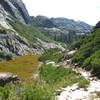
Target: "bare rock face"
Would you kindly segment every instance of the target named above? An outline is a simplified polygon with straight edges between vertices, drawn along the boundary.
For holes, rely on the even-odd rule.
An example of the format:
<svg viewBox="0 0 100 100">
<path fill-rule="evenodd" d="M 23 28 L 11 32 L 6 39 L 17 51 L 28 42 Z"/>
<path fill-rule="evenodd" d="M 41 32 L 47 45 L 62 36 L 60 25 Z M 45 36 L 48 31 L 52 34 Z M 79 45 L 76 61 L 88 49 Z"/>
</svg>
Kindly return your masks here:
<svg viewBox="0 0 100 100">
<path fill-rule="evenodd" d="M 8 14 L 4 9 L 2 5 L 0 3 L 0 26 L 2 26 L 8 29 L 11 29 L 11 27 L 6 20 L 6 19 L 8 15 Z M 0 0 L 0 2 L 1 2 L 1 1 Z"/>
<path fill-rule="evenodd" d="M 3 10 L 3 13 L 7 15 L 11 16 L 17 19 L 23 23 L 29 23 L 30 17 L 27 10 L 26 9 L 26 8 L 23 2 L 21 1 L 23 0 L 0 0 L 0 11 L 2 11 Z M 1 10 L 1 9 L 2 9 L 2 10 Z"/>
<path fill-rule="evenodd" d="M 26 9 L 26 8 L 23 2 L 21 1 L 23 0 L 0 0 L 0 26 L 2 26 L 8 29 L 12 29 L 12 28 L 9 24 L 6 19 L 9 18 L 9 19 L 12 18 L 10 19 L 14 18 L 25 24 L 31 23 L 30 22 L 30 17 L 27 10 Z"/>
<path fill-rule="evenodd" d="M 0 35 L 0 51 L 4 51 L 10 53 L 12 53 L 18 55 L 24 55 L 29 49 L 29 45 L 27 41 L 23 38 L 16 34 L 12 32 L 11 33 L 3 32 L 1 30 Z"/>
<path fill-rule="evenodd" d="M 3 52 L 11 53 L 17 55 L 24 55 L 29 53 L 40 54 L 41 54 L 43 50 L 42 49 L 42 48 L 37 47 L 39 46 L 32 46 L 31 43 L 30 45 L 26 39 L 20 36 L 15 32 L 7 32 L 4 30 L 0 30 L 0 51 L 5 51 Z"/>
<path fill-rule="evenodd" d="M 100 28 L 100 21 L 96 24 L 95 28 Z"/>
<path fill-rule="evenodd" d="M 3 86 L 7 84 L 8 83 L 13 82 L 21 80 L 20 79 L 18 76 L 11 73 L 6 72 L 4 73 L 5 72 L 2 73 L 1 71 L 0 76 L 0 86 Z"/>
<path fill-rule="evenodd" d="M 42 40 L 38 38 L 39 39 L 37 39 L 41 46 L 46 49 L 55 48 L 57 48 L 62 51 L 66 51 L 64 50 L 66 49 L 59 44 L 52 43 L 43 41 Z"/>
</svg>

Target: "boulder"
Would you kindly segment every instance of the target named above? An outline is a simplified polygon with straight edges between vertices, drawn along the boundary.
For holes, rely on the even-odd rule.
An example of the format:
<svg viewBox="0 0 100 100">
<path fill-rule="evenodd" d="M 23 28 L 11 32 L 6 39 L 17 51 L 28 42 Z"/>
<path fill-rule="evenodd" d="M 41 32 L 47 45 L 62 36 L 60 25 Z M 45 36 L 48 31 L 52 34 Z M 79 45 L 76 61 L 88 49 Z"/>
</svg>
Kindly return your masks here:
<svg viewBox="0 0 100 100">
<path fill-rule="evenodd" d="M 69 51 L 66 56 L 65 59 L 69 59 L 74 55 L 77 50 L 71 50 L 73 51 Z"/>
<path fill-rule="evenodd" d="M 11 73 L 5 72 L 0 72 L 0 86 L 3 86 L 7 84 L 8 83 L 12 82 L 13 83 L 20 80 L 20 78 L 18 76 Z"/>
</svg>

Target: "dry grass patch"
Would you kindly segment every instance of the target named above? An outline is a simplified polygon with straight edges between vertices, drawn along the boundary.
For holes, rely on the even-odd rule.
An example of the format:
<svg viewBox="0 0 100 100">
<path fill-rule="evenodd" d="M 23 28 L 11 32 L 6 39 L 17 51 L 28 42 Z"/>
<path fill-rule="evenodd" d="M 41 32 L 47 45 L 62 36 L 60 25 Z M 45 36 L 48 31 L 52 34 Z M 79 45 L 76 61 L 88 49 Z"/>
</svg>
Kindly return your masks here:
<svg viewBox="0 0 100 100">
<path fill-rule="evenodd" d="M 38 62 L 38 59 L 39 55 L 27 55 L 25 56 L 21 56 L 14 59 L 10 61 L 0 63 L 0 72 L 10 72 L 16 74 L 24 80 L 28 82 L 32 81 L 32 76 L 34 72 L 36 72 L 39 66 L 40 62 Z"/>
</svg>

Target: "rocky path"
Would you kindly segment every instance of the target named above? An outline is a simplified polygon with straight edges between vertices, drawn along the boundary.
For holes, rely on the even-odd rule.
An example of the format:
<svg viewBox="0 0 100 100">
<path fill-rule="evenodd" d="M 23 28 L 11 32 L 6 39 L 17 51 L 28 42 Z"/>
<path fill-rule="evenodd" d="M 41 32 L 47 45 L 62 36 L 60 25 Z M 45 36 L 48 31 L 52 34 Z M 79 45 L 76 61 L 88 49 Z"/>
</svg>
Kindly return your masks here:
<svg viewBox="0 0 100 100">
<path fill-rule="evenodd" d="M 56 96 L 56 100 L 100 100 L 100 81 L 91 81 L 89 86 L 86 88 L 80 88 L 77 83 L 72 86 L 69 86 L 65 88 L 60 89 L 61 92 L 60 95 Z"/>
<path fill-rule="evenodd" d="M 72 68 L 72 70 L 76 72 L 81 74 L 84 78 L 90 81 L 90 82 L 89 86 L 88 86 L 84 88 L 80 88 L 78 84 L 77 83 L 71 86 L 65 87 L 67 88 L 62 88 L 58 90 L 56 90 L 60 92 L 60 94 L 56 96 L 55 100 L 100 100 L 100 80 L 95 77 L 91 77 L 91 76 L 90 72 L 88 72 L 84 70 L 81 68 L 77 68 L 73 67 L 69 64 L 68 63 L 69 62 L 71 61 L 67 61 L 67 62 L 67 64 L 65 60 L 65 62 L 60 62 L 62 63 L 57 64 L 54 62 L 49 62 L 46 64 L 51 64 L 58 67 L 59 66 L 61 65 L 65 67 L 66 68 Z"/>
<path fill-rule="evenodd" d="M 88 72 L 80 68 L 73 68 L 71 69 L 79 73 L 86 79 L 90 81 L 90 83 L 88 87 L 84 88 L 80 88 L 77 83 L 71 86 L 67 86 L 69 87 L 59 89 L 60 93 L 61 94 L 56 96 L 56 100 L 100 100 L 100 80 L 95 77 L 91 77 L 91 74 Z M 67 64 L 67 65 L 63 63 L 63 64 L 65 68 L 69 68 L 71 66 Z"/>
</svg>

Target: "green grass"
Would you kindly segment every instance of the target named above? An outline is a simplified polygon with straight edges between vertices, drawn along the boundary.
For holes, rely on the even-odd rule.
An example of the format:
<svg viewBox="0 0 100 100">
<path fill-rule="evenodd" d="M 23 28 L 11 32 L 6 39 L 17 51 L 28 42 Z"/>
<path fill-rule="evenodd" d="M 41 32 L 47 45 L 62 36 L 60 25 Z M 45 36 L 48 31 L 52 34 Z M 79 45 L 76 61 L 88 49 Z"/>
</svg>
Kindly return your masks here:
<svg viewBox="0 0 100 100">
<path fill-rule="evenodd" d="M 48 60 L 51 61 L 59 62 L 64 55 L 64 53 L 62 53 L 59 49 L 55 48 L 56 49 L 49 49 L 44 52 L 39 58 L 39 62 L 40 61 L 44 62 Z"/>
<path fill-rule="evenodd" d="M 73 83 L 77 83 L 81 84 L 81 83 L 83 80 L 84 79 L 84 81 L 88 82 L 87 81 L 82 77 L 77 77 L 80 75 L 70 69 L 67 69 L 62 66 L 58 67 L 57 67 L 50 65 L 43 65 L 40 69 L 40 79 L 45 81 L 46 83 L 51 85 L 51 84 L 56 86 L 57 85 L 60 87 L 65 87 L 67 85 L 72 85 Z"/>
</svg>

